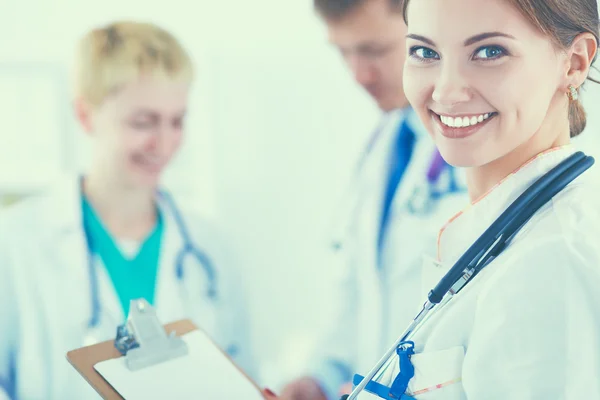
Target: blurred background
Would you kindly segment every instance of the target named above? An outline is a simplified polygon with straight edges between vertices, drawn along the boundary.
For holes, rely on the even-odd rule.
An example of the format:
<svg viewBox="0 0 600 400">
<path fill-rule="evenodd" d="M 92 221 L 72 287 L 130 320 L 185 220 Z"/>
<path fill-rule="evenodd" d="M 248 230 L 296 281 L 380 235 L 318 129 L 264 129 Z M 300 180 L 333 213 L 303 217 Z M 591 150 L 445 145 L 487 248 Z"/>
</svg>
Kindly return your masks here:
<svg viewBox="0 0 600 400">
<path fill-rule="evenodd" d="M 165 185 L 180 197 L 185 197 L 201 212 L 217 220 L 232 241 L 245 271 L 243 278 L 248 284 L 254 337 L 263 373 L 261 383 L 275 386 L 300 372 L 307 353 L 324 321 L 319 305 L 327 300 L 328 280 L 323 256 L 329 243 L 327 235 L 333 213 L 362 145 L 378 121 L 379 113 L 374 104 L 352 81 L 336 51 L 328 45 L 324 28 L 312 11 L 312 1 L 255 0 L 250 2 L 184 1 L 153 2 L 138 0 L 17 0 L 2 0 L 0 19 L 0 82 L 0 203 L 5 206 L 46 188 L 61 174 L 78 172 L 86 163 L 86 139 L 75 123 L 70 103 L 69 71 L 75 43 L 85 31 L 115 19 L 127 18 L 155 22 L 175 34 L 194 57 L 198 71 L 187 128 L 185 145 L 165 179 Z M 582 98 L 589 114 L 589 126 L 578 141 L 590 154 L 600 156 L 600 88 L 590 83 Z"/>
</svg>

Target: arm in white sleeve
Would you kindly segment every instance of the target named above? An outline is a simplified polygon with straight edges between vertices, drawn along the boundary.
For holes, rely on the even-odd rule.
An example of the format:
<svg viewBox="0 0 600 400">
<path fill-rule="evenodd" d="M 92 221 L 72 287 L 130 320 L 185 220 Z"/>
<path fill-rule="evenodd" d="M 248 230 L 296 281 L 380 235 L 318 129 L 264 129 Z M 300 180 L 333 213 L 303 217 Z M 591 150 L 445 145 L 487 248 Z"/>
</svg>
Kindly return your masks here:
<svg viewBox="0 0 600 400">
<path fill-rule="evenodd" d="M 225 349 L 240 368 L 251 378 L 255 380 L 258 379 L 258 370 L 254 354 L 254 347 L 252 341 L 252 331 L 250 321 L 250 311 L 246 291 L 243 282 L 250 282 L 252 277 L 247 277 L 243 280 L 240 274 L 248 273 L 238 266 L 230 263 L 221 267 L 229 269 L 223 272 L 219 271 L 225 280 L 221 294 L 220 303 L 222 308 L 225 334 L 230 347 Z"/>
<path fill-rule="evenodd" d="M 214 261 L 218 283 L 219 325 L 220 336 L 218 340 L 230 357 L 248 376 L 254 380 L 258 379 L 258 369 L 256 362 L 252 337 L 252 326 L 250 322 L 251 312 L 247 294 L 248 290 L 244 282 L 252 282 L 253 276 L 252 272 L 244 269 L 236 254 L 238 254 L 235 247 L 226 234 L 211 225 L 211 237 L 210 256 Z"/>
<path fill-rule="evenodd" d="M 5 237 L 5 224 L 0 223 L 0 332 L 0 400 L 6 399 L 11 400 L 16 399 L 16 359 L 18 328 L 16 317 L 16 298 L 10 268 Z"/>
<path fill-rule="evenodd" d="M 180 210 L 185 210 L 184 216 L 188 227 L 200 249 L 204 250 L 215 273 L 216 291 L 216 330 L 210 333 L 216 344 L 251 378 L 256 379 L 256 367 L 251 339 L 251 333 L 249 317 L 250 312 L 247 300 L 244 282 L 251 282 L 251 271 L 245 271 L 237 259 L 237 250 L 227 234 L 220 229 L 214 219 L 208 218 L 196 209 L 196 204 L 185 199 L 177 199 L 177 203 Z M 193 320 L 199 327 L 203 326 L 203 320 Z M 249 273 L 249 280 L 242 275 Z"/>
<path fill-rule="evenodd" d="M 466 394 L 469 400 L 519 399 L 523 400 L 546 399 L 585 399 L 600 398 L 600 260 L 594 247 L 600 242 L 586 244 L 570 243 L 563 237 L 526 250 L 513 252 L 486 285 L 479 298 L 472 334 L 463 367 L 463 381 Z"/>
<path fill-rule="evenodd" d="M 346 251 L 340 250 L 336 251 L 332 250 L 330 254 L 330 261 L 324 265 L 324 269 L 330 272 L 328 279 L 331 285 L 324 312 L 327 317 L 327 325 L 322 333 L 316 353 L 311 359 L 316 361 L 310 367 L 310 376 L 316 380 L 328 399 L 338 399 L 341 386 L 352 379 L 356 362 L 357 346 L 357 317 L 356 312 L 358 295 L 357 274 L 353 263 L 349 262 Z"/>
</svg>

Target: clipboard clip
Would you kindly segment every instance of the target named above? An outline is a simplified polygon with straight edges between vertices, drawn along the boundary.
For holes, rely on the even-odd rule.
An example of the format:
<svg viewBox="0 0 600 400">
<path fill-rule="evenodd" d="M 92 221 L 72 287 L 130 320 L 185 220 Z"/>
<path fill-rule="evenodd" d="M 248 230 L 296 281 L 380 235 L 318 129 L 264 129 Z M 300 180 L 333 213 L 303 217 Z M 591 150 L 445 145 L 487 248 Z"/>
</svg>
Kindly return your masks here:
<svg viewBox="0 0 600 400">
<path fill-rule="evenodd" d="M 180 357 L 188 354 L 188 346 L 182 338 L 176 336 L 174 331 L 168 335 L 157 317 L 155 309 L 144 299 L 130 300 L 130 308 L 127 322 L 117 328 L 117 334 L 114 344 L 117 349 L 125 358 L 125 364 L 129 370 L 134 371 Z"/>
</svg>

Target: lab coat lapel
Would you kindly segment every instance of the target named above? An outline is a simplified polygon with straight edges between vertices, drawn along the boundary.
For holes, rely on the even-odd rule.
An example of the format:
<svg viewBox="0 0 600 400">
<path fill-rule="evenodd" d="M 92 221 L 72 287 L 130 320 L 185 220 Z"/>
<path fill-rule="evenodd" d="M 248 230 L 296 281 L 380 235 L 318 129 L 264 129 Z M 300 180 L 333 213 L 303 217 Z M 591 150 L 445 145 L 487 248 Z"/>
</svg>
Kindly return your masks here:
<svg viewBox="0 0 600 400">
<path fill-rule="evenodd" d="M 89 281 L 87 247 L 82 226 L 82 217 L 79 186 L 79 179 L 75 177 L 68 177 L 60 181 L 50 192 L 48 196 L 50 200 L 48 206 L 43 215 L 45 223 L 40 225 L 47 227 L 42 231 L 44 247 L 43 254 L 49 254 L 48 267 L 44 271 L 52 276 L 52 280 L 61 279 L 62 283 L 57 297 L 47 301 L 63 300 L 69 302 L 70 314 L 80 316 L 78 331 L 86 326 L 91 314 L 91 305 L 89 293 Z"/>
<path fill-rule="evenodd" d="M 158 314 L 162 321 L 167 322 L 188 318 L 211 335 L 218 335 L 218 317 L 215 307 L 215 301 L 207 298 L 207 289 L 208 285 L 206 271 L 195 255 L 189 252 L 182 259 L 183 279 L 179 280 L 176 273 L 177 263 L 180 253 L 185 249 L 185 240 L 175 218 L 175 212 L 180 214 L 191 241 L 191 245 L 196 246 L 198 238 L 194 235 L 198 228 L 194 224 L 200 221 L 189 218 L 184 209 L 179 209 L 174 202 L 170 203 L 161 194 L 158 198 L 158 204 L 162 213 L 164 226 L 163 240 L 159 262 L 159 278 L 156 296 L 156 305 Z M 221 295 L 222 286 L 220 284 L 217 293 L 217 298 Z M 217 275 L 217 282 L 221 281 Z"/>
<path fill-rule="evenodd" d="M 369 265 L 373 264 L 376 271 L 379 267 L 378 264 L 378 238 L 382 214 L 382 206 L 385 194 L 391 145 L 395 138 L 401 116 L 401 111 L 386 114 L 387 121 L 379 139 L 375 144 L 360 177 L 361 181 L 359 185 L 361 191 L 360 195 L 364 197 L 363 206 L 359 215 L 359 221 L 360 231 L 357 233 L 362 236 L 359 242 L 366 247 L 365 256 L 368 260 Z"/>
<path fill-rule="evenodd" d="M 171 209 L 159 195 L 157 203 L 163 219 L 163 226 L 164 228 L 159 258 L 156 290 L 155 297 L 155 304 L 159 318 L 166 323 L 184 318 L 186 314 L 184 300 L 182 296 L 181 286 L 176 275 L 176 262 L 179 252 L 183 247 L 183 239 L 179 233 Z"/>
<path fill-rule="evenodd" d="M 63 279 L 63 283 L 57 296 L 63 304 L 62 312 L 68 309 L 70 314 L 78 316 L 76 321 L 72 319 L 76 326 L 72 326 L 73 332 L 82 337 L 82 332 L 88 331 L 87 327 L 92 315 L 92 307 L 90 281 L 90 271 L 88 247 L 83 227 L 83 222 L 81 202 L 80 177 L 73 176 L 64 179 L 51 191 L 50 196 L 51 201 L 45 215 L 47 230 L 44 234 L 44 242 L 53 260 L 49 265 L 56 266 L 56 270 L 48 272 Z M 122 323 L 122 312 L 114 289 L 101 264 L 95 264 L 98 281 L 98 289 L 100 304 L 100 321 L 101 325 L 88 335 L 95 340 L 102 340 L 113 334 L 116 323 Z"/>
<path fill-rule="evenodd" d="M 373 147 L 358 179 L 357 187 L 362 198 L 361 207 L 357 217 L 357 223 L 354 230 L 360 250 L 354 260 L 360 287 L 359 292 L 364 295 L 359 307 L 359 333 L 361 350 L 359 359 L 364 368 L 373 363 L 373 356 L 381 353 L 382 305 L 381 288 L 378 260 L 378 237 L 387 172 L 390 143 L 395 137 L 401 112 L 397 111 L 384 116 L 387 120 L 379 138 Z"/>
<path fill-rule="evenodd" d="M 83 234 L 79 184 L 79 177 L 69 176 L 60 179 L 43 197 L 43 207 L 40 212 L 39 228 L 40 249 L 35 257 L 41 259 L 31 266 L 37 270 L 31 272 L 39 275 L 33 280 L 43 286 L 38 289 L 39 299 L 35 306 L 45 310 L 38 314 L 45 317 L 38 322 L 37 328 L 44 333 L 45 340 L 39 352 L 35 356 L 41 366 L 55 365 L 58 360 L 64 359 L 64 354 L 68 351 L 85 345 L 89 330 L 88 325 L 91 315 L 91 307 L 86 242 Z M 50 398 L 60 398 L 64 387 L 71 386 L 73 393 L 89 393 L 83 384 L 78 383 L 76 373 L 68 369 L 51 367 L 42 374 L 49 376 L 51 391 L 45 394 Z"/>
<path fill-rule="evenodd" d="M 426 178 L 429 165 L 435 150 L 435 145 L 429 137 L 417 136 L 417 138 L 411 159 L 394 199 L 394 210 L 398 210 L 407 211 L 408 203 L 417 191 L 430 191 L 429 186 Z"/>
</svg>

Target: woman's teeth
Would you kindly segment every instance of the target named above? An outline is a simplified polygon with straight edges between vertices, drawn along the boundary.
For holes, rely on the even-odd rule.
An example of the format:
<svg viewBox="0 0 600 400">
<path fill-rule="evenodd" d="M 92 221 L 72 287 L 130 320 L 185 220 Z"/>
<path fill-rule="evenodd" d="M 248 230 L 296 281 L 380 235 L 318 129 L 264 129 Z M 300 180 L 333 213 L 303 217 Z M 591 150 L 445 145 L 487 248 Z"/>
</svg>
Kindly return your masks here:
<svg viewBox="0 0 600 400">
<path fill-rule="evenodd" d="M 447 126 L 455 128 L 466 127 L 472 126 L 481 123 L 489 118 L 493 113 L 485 113 L 487 114 L 475 115 L 476 116 L 453 117 L 440 115 L 440 119 L 443 124 Z"/>
</svg>

